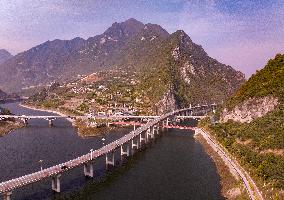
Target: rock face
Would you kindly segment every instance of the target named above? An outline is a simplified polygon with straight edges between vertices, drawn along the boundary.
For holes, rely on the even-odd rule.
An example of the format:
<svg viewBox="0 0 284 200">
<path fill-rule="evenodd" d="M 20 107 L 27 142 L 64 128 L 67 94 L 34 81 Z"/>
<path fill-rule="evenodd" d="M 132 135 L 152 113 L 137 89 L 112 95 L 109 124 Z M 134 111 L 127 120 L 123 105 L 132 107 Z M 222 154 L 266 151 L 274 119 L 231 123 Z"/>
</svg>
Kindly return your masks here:
<svg viewBox="0 0 284 200">
<path fill-rule="evenodd" d="M 221 121 L 226 122 L 231 119 L 238 122 L 247 122 L 249 123 L 255 119 L 263 116 L 272 111 L 277 107 L 283 107 L 284 103 L 284 55 L 277 54 L 274 59 L 269 60 L 266 66 L 251 77 L 248 81 L 244 83 L 234 96 L 233 96 L 226 102 L 225 107 L 226 107 L 221 114 Z"/>
<path fill-rule="evenodd" d="M 207 54 L 201 46 L 194 43 L 184 31 L 177 31 L 170 36 L 167 43 L 172 44 L 171 52 L 173 60 L 172 63 L 173 67 L 176 68 L 176 72 L 175 76 L 180 76 L 179 80 L 174 80 L 179 84 L 174 84 L 174 90 L 177 91 L 180 102 L 193 103 L 220 103 L 235 92 L 245 80 L 244 78 L 244 74 L 238 71 L 234 70 L 231 66 L 225 65 L 210 57 Z"/>
<path fill-rule="evenodd" d="M 232 120 L 238 122 L 245 123 L 249 123 L 255 119 L 263 116 L 267 114 L 268 112 L 273 111 L 278 104 L 278 99 L 273 97 L 265 97 L 263 98 L 252 98 L 248 100 L 243 102 L 242 104 L 235 107 L 232 111 L 228 111 L 228 109 L 224 109 L 222 113 L 221 120 L 221 122 L 227 122 L 228 120 Z"/>
<path fill-rule="evenodd" d="M 170 112 L 176 110 L 178 107 L 178 102 L 177 104 L 176 99 L 172 91 L 170 90 L 169 90 L 156 105 L 157 109 L 157 114 L 160 115 L 164 113 Z"/>
<path fill-rule="evenodd" d="M 12 56 L 8 51 L 4 49 L 0 49 L 0 64 L 4 63 L 5 61 L 12 57 Z"/>
</svg>

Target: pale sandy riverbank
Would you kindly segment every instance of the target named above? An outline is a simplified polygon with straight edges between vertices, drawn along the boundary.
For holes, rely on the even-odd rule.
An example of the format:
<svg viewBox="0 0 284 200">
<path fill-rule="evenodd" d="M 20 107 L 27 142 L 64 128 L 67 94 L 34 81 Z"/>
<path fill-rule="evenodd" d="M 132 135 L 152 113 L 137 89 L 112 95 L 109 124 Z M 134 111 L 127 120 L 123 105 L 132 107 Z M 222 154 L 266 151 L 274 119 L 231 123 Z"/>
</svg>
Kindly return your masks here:
<svg viewBox="0 0 284 200">
<path fill-rule="evenodd" d="M 57 115 L 65 117 L 69 115 L 67 115 L 59 111 L 47 109 L 39 108 L 27 105 L 21 104 L 18 105 L 20 106 L 28 109 L 32 109 L 33 110 L 47 112 L 57 114 Z M 74 120 L 73 120 L 69 118 L 65 118 L 73 124 Z"/>
</svg>

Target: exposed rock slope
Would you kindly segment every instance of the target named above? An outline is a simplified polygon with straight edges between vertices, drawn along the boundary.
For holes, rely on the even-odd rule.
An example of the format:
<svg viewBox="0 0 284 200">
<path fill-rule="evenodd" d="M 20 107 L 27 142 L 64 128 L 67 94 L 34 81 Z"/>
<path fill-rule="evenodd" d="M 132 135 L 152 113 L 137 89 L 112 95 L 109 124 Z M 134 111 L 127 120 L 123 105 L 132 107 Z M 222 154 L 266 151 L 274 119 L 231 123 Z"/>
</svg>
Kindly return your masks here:
<svg viewBox="0 0 284 200">
<path fill-rule="evenodd" d="M 274 59 L 269 61 L 267 65 L 263 69 L 259 71 L 248 80 L 226 104 L 226 108 L 222 112 L 222 120 L 225 122 L 231 119 L 238 122 L 250 122 L 254 119 L 261 117 L 272 111 L 279 105 L 279 106 L 283 105 L 284 99 L 284 55 L 277 55 Z"/>
</svg>

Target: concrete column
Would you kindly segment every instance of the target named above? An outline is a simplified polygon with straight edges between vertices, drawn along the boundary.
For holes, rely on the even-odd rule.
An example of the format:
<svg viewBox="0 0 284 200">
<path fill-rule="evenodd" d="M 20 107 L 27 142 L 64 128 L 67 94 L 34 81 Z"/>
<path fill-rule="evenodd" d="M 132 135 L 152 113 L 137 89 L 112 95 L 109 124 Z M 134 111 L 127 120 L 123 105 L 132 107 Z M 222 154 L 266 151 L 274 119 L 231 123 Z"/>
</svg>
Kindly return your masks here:
<svg viewBox="0 0 284 200">
<path fill-rule="evenodd" d="M 158 136 L 159 134 L 159 123 L 156 127 L 156 132 Z"/>
<path fill-rule="evenodd" d="M 60 193 L 60 180 L 61 174 L 57 174 L 59 175 L 54 175 L 56 176 L 52 177 L 52 190 L 58 193 Z"/>
<path fill-rule="evenodd" d="M 169 118 L 166 118 L 166 126 L 170 125 L 169 124 Z"/>
<path fill-rule="evenodd" d="M 121 151 L 121 160 L 123 160 L 123 155 L 129 156 L 129 144 L 127 144 L 127 148 L 125 152 L 123 149 L 123 145 L 120 146 L 121 150 L 120 153 Z"/>
<path fill-rule="evenodd" d="M 136 130 L 136 125 L 134 123 L 133 130 Z"/>
<path fill-rule="evenodd" d="M 131 141 L 131 151 L 133 156 L 134 152 L 134 148 L 135 146 L 137 150 L 139 145 L 138 140 L 137 140 L 135 144 L 134 142 L 134 137 Z"/>
<path fill-rule="evenodd" d="M 154 140 L 155 136 L 155 126 L 154 126 L 152 127 L 151 128 L 151 138 L 153 138 Z"/>
<path fill-rule="evenodd" d="M 55 119 L 48 119 L 48 122 L 49 126 L 53 126 L 53 120 Z"/>
<path fill-rule="evenodd" d="M 141 149 L 142 145 L 142 142 L 143 140 L 145 144 L 146 142 L 146 132 L 144 132 L 144 139 L 142 136 L 142 132 L 139 136 L 140 146 Z"/>
<path fill-rule="evenodd" d="M 93 167 L 92 163 L 85 163 L 84 166 L 84 175 L 92 178 L 93 176 Z"/>
<path fill-rule="evenodd" d="M 3 200 L 11 200 L 11 198 L 12 192 L 10 191 L 6 192 L 3 194 Z"/>
<path fill-rule="evenodd" d="M 150 142 L 149 141 L 149 137 L 150 133 L 151 130 L 149 129 L 151 128 L 147 129 L 146 134 L 146 143 Z"/>
<path fill-rule="evenodd" d="M 25 118 L 20 119 L 22 120 L 25 126 L 29 125 L 28 124 L 28 120 L 29 119 Z"/>
<path fill-rule="evenodd" d="M 140 148 L 142 145 L 141 146 L 142 143 L 142 133 L 139 134 L 139 138 Z"/>
<path fill-rule="evenodd" d="M 114 166 L 114 152 L 111 152 L 112 156 L 111 154 L 111 160 L 109 160 L 108 155 L 108 153 L 106 153 L 106 170 L 108 167 L 108 165 L 110 165 Z"/>
</svg>

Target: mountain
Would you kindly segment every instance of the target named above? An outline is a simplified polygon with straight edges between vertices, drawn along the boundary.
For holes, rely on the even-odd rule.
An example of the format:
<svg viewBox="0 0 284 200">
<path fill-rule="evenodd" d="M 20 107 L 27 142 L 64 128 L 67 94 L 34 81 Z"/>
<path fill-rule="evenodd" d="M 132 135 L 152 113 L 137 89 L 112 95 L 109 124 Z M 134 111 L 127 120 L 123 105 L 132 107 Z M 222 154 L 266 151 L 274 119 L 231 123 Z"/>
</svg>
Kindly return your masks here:
<svg viewBox="0 0 284 200">
<path fill-rule="evenodd" d="M 279 54 L 273 59 L 269 60 L 266 66 L 251 77 L 248 81 L 244 83 L 238 91 L 225 103 L 225 107 L 220 112 L 220 123 L 213 125 L 208 122 L 202 122 L 202 126 L 210 130 L 217 138 L 231 153 L 235 155 L 257 181 L 263 190 L 264 194 L 274 199 L 283 199 L 284 179 L 284 89 L 284 55 Z"/>
<path fill-rule="evenodd" d="M 0 91 L 0 99 L 3 99 L 7 97 L 7 94 L 1 90 Z"/>
<path fill-rule="evenodd" d="M 1 64 L 7 60 L 13 56 L 8 52 L 8 51 L 4 49 L 0 49 L 0 64 Z"/>
<path fill-rule="evenodd" d="M 231 67 L 220 63 L 216 60 L 208 56 L 201 46 L 195 44 L 184 31 L 180 31 L 170 34 L 160 26 L 155 24 L 144 24 L 134 19 L 129 19 L 124 22 L 118 23 L 116 22 L 102 34 L 86 39 L 77 38 L 70 40 L 59 40 L 49 41 L 28 50 L 17 55 L 0 65 L 0 86 L 7 91 L 19 91 L 24 88 L 32 86 L 46 85 L 56 81 L 65 82 L 76 79 L 80 75 L 85 75 L 102 70 L 110 70 L 118 67 L 136 72 L 140 80 L 141 89 L 147 92 L 156 105 L 162 104 L 162 99 L 170 99 L 171 103 L 170 107 L 176 106 L 181 106 L 191 103 L 220 102 L 234 93 L 244 81 L 244 75 Z"/>
<path fill-rule="evenodd" d="M 0 91 L 0 103 L 11 102 L 20 100 L 20 97 L 16 94 L 12 93 L 14 94 L 8 94 L 1 90 Z"/>
<path fill-rule="evenodd" d="M 152 55 L 147 58 L 148 62 L 148 69 L 144 71 L 144 81 L 141 83 L 146 83 L 144 89 L 149 91 L 148 93 L 159 98 L 163 94 L 168 94 L 173 97 L 179 107 L 189 106 L 189 104 L 206 103 L 220 103 L 236 91 L 244 81 L 244 76 L 242 73 L 235 70 L 230 66 L 225 65 L 210 57 L 207 54 L 201 46 L 194 43 L 184 31 L 179 30 L 169 36 L 159 44 L 156 45 Z"/>
</svg>

